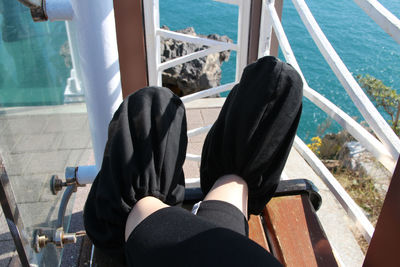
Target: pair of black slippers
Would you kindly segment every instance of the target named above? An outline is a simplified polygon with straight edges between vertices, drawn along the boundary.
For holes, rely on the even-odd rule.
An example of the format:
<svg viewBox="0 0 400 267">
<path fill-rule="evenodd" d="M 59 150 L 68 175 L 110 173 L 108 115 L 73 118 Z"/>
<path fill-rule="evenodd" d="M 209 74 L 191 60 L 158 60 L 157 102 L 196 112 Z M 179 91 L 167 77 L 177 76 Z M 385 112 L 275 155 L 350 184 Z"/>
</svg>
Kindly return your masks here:
<svg viewBox="0 0 400 267">
<path fill-rule="evenodd" d="M 185 109 L 182 101 L 167 88 L 148 87 L 140 90 L 127 97 L 116 112 L 109 126 L 108 139 L 101 168 L 91 188 L 84 210 L 84 221 L 87 234 L 98 248 L 115 257 L 123 256 L 125 222 L 130 211 L 137 201 L 146 196 L 153 196 L 170 205 L 179 205 L 184 199 L 185 184 L 182 166 L 185 160 L 187 144 L 187 129 Z M 264 57 L 246 67 L 239 84 L 234 87 L 227 98 L 216 121 L 205 139 L 200 170 L 201 188 L 204 194 L 208 193 L 217 179 L 226 174 L 235 174 L 241 177 L 247 182 L 249 190 L 248 213 L 259 214 L 275 192 L 284 166 L 295 136 L 302 108 L 302 81 L 296 70 L 291 66 L 273 57 Z"/>
</svg>

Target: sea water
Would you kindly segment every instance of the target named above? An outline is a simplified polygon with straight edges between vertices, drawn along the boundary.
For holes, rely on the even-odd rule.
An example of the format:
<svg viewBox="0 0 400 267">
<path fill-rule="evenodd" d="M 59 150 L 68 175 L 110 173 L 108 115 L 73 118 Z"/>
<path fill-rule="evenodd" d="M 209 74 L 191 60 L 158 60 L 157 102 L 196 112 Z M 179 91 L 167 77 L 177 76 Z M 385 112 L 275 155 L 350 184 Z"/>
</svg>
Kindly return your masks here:
<svg viewBox="0 0 400 267">
<path fill-rule="evenodd" d="M 369 74 L 381 80 L 388 86 L 400 90 L 400 46 L 387 34 L 352 1 L 346 0 L 308 0 L 307 3 L 319 25 L 334 48 L 353 75 L 362 74 Z M 319 92 L 350 115 L 360 121 L 364 120 L 312 40 L 291 1 L 285 0 L 284 5 L 282 23 L 298 62 L 310 87 Z M 169 27 L 173 30 L 183 29 L 190 26 L 194 27 L 196 32 L 205 35 L 215 33 L 222 35 L 227 35 L 236 42 L 237 38 L 237 22 L 238 10 L 237 6 L 206 0 L 160 0 L 160 23 Z M 303 111 L 298 134 L 304 141 L 309 141 L 311 137 L 325 133 L 338 131 L 342 128 L 334 121 L 324 133 L 318 132 L 318 126 L 328 121 L 325 113 L 308 100 L 304 99 Z M 235 70 L 235 53 L 232 53 L 230 60 L 223 65 L 222 83 L 234 82 Z M 380 0 L 382 4 L 396 16 L 400 18 L 400 1 L 394 0 Z M 388 119 L 382 110 L 383 115 Z"/>
</svg>

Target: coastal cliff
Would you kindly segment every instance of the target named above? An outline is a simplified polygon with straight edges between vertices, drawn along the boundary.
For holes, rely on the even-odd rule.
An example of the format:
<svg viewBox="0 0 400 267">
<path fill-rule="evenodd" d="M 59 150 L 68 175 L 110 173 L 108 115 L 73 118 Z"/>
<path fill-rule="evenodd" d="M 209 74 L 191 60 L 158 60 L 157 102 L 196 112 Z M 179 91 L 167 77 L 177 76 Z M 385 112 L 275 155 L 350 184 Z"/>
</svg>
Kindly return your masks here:
<svg viewBox="0 0 400 267">
<path fill-rule="evenodd" d="M 219 86 L 221 82 L 221 67 L 224 61 L 229 61 L 230 51 L 223 51 L 223 52 L 211 54 L 205 57 L 193 60 L 183 64 L 164 70 L 162 74 L 162 80 L 163 86 L 170 88 L 174 93 L 180 96 L 186 95 L 206 89 Z M 161 38 L 161 62 L 165 62 L 172 59 L 208 48 L 207 46 L 196 44 L 188 43 L 167 38 Z M 217 34 L 211 34 L 207 36 L 197 34 L 192 26 L 185 29 L 177 31 L 177 32 L 225 42 L 234 43 L 228 36 L 221 36 Z M 161 28 L 169 30 L 165 25 Z"/>
</svg>

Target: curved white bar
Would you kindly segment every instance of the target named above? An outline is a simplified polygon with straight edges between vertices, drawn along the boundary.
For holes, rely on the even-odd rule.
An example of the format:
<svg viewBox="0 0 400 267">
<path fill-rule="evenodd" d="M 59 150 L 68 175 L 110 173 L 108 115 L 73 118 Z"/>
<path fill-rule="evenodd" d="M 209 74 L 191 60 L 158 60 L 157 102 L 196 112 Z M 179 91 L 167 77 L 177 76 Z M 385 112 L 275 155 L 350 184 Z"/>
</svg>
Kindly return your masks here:
<svg viewBox="0 0 400 267">
<path fill-rule="evenodd" d="M 171 31 L 163 29 L 159 29 L 155 32 L 159 35 L 165 38 L 169 38 L 181 41 L 186 42 L 197 44 L 199 44 L 212 47 L 213 46 L 220 46 L 225 48 L 225 50 L 237 50 L 238 48 L 239 47 L 235 44 L 226 42 L 218 41 L 206 38 L 199 37 L 181 33 Z"/>
<path fill-rule="evenodd" d="M 92 184 L 98 173 L 98 171 L 95 165 L 92 165 L 88 166 L 78 166 L 78 169 L 76 173 L 76 177 L 78 184 Z"/>
<path fill-rule="evenodd" d="M 185 63 L 192 60 L 207 56 L 207 55 L 220 52 L 227 50 L 226 48 L 219 46 L 215 47 L 209 48 L 199 51 L 183 56 L 176 58 L 160 64 L 158 67 L 158 71 L 162 71 L 171 67 L 173 67 L 177 65 Z"/>
<path fill-rule="evenodd" d="M 185 182 L 186 187 L 200 187 L 200 178 L 187 178 L 186 177 Z"/>
<path fill-rule="evenodd" d="M 70 0 L 47 0 L 43 3 L 45 3 L 45 11 L 47 16 L 50 21 L 65 20 L 72 20 L 74 15 L 74 13 Z"/>
<path fill-rule="evenodd" d="M 206 133 L 211 129 L 212 125 L 211 123 L 210 125 L 209 125 L 202 127 L 190 130 L 187 132 L 187 136 L 190 137 L 198 135 L 204 133 Z"/>
<path fill-rule="evenodd" d="M 199 162 L 201 161 L 201 157 L 200 155 L 190 154 L 186 154 L 186 160 L 189 160 Z"/>
<path fill-rule="evenodd" d="M 185 103 L 196 100 L 202 98 L 217 94 L 227 91 L 232 89 L 235 84 L 236 83 L 230 83 L 228 84 L 222 85 L 220 86 L 205 90 L 182 97 L 181 98 L 182 102 Z"/>
</svg>

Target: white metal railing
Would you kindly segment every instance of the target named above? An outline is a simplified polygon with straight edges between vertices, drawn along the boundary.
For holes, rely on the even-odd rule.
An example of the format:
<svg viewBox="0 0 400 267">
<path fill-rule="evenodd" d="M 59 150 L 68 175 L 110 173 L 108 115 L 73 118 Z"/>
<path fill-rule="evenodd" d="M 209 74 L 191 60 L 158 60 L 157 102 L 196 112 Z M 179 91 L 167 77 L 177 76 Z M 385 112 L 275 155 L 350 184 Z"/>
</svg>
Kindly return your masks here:
<svg viewBox="0 0 400 267">
<path fill-rule="evenodd" d="M 376 0 L 354 0 L 354 2 L 360 6 L 368 16 L 369 16 L 387 33 L 398 43 L 400 44 L 400 20 L 395 16 Z"/>
<path fill-rule="evenodd" d="M 224 3 L 239 6 L 238 21 L 238 35 L 236 44 L 232 43 L 218 41 L 161 29 L 159 23 L 159 4 L 158 0 L 147 0 L 143 2 L 145 23 L 146 41 L 146 45 L 147 51 L 153 51 L 147 54 L 149 85 L 162 86 L 162 81 L 161 76 L 163 70 L 173 67 L 180 64 L 212 54 L 228 50 L 236 51 L 236 71 L 235 82 L 239 81 L 242 72 L 247 63 L 247 56 L 249 32 L 250 11 L 251 1 L 245 0 L 213 0 Z M 199 44 L 207 46 L 208 48 L 161 63 L 160 46 L 160 37 L 173 39 L 185 42 Z M 186 96 L 182 97 L 183 104 L 191 101 L 224 92 L 232 89 L 234 83 L 230 83 L 202 91 Z M 212 127 L 210 125 L 189 131 L 187 135 L 194 136 L 206 132 Z M 200 161 L 202 156 L 187 154 L 186 160 Z"/>
<path fill-rule="evenodd" d="M 362 115 L 374 132 L 389 151 L 394 159 L 398 159 L 400 152 L 400 140 L 393 131 L 366 95 L 334 49 L 320 28 L 304 0 L 292 0 L 304 24 L 327 62 Z"/>
<path fill-rule="evenodd" d="M 325 112 L 351 134 L 389 170 L 393 173 L 400 150 L 400 140 L 395 134 L 370 101 L 341 60 L 319 27 L 307 6 L 304 0 L 292 0 L 306 27 L 326 60 L 366 120 L 379 138 L 378 140 L 348 115 L 330 101 L 308 86 L 295 57 L 275 9 L 273 0 L 264 0 L 261 21 L 261 27 L 259 46 L 259 57 L 269 54 L 272 29 L 273 27 L 283 54 L 287 62 L 291 64 L 301 75 L 304 85 L 304 96 Z M 356 203 L 352 199 L 329 171 L 300 138 L 296 137 L 294 145 L 299 152 L 322 179 L 354 221 L 368 242 L 370 241 L 374 230 L 372 225 Z M 374 20 L 382 27 L 395 39 L 400 37 L 399 20 L 392 15 L 387 17 L 389 12 L 373 0 L 355 0 L 362 7 L 367 4 L 371 4 L 367 13 L 371 16 L 375 16 Z M 389 19 L 383 19 L 378 16 L 385 16 Z"/>
</svg>

